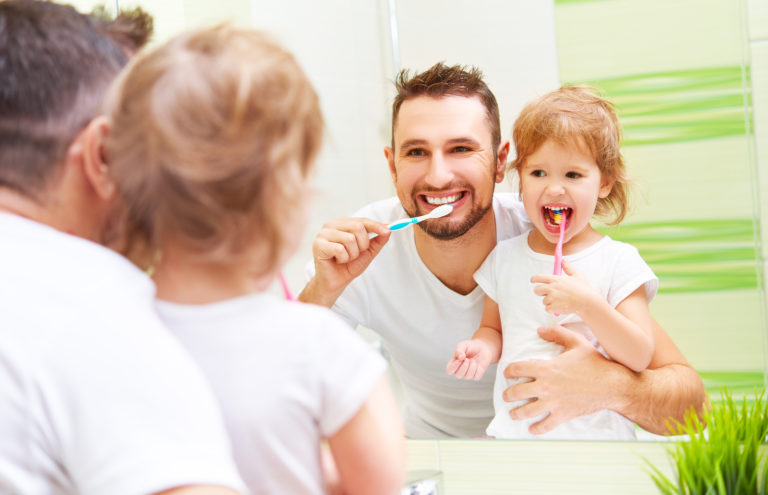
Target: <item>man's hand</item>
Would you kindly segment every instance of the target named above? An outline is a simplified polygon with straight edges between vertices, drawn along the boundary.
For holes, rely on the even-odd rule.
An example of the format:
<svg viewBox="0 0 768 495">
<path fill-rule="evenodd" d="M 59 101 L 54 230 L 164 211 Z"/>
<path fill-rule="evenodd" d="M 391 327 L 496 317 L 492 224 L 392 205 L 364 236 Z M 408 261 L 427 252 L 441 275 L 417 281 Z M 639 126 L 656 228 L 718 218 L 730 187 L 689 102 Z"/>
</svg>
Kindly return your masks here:
<svg viewBox="0 0 768 495">
<path fill-rule="evenodd" d="M 539 329 L 539 335 L 546 340 L 562 345 L 565 350 L 553 360 L 535 361 L 523 361 L 510 364 L 505 370 L 505 377 L 510 378 L 528 377 L 533 381 L 516 384 L 505 391 L 503 397 L 506 402 L 535 399 L 511 411 L 510 414 L 513 419 L 530 419 L 549 412 L 547 417 L 529 428 L 530 433 L 541 434 L 550 431 L 563 422 L 604 409 L 616 409 L 606 402 L 605 384 L 610 380 L 602 381 L 605 374 L 614 373 L 616 367 L 620 367 L 628 373 L 632 373 L 625 368 L 604 358 L 584 337 L 561 326 L 556 326 Z"/>
<path fill-rule="evenodd" d="M 302 301 L 331 307 L 347 285 L 365 270 L 388 240 L 391 233 L 384 224 L 365 218 L 341 218 L 325 223 L 313 243 L 313 255 L 315 267 L 315 275 L 297 298 Z M 370 238 L 370 234 L 376 234 L 375 238 Z"/>
<path fill-rule="evenodd" d="M 480 380 L 491 363 L 492 359 L 492 352 L 487 343 L 477 339 L 473 339 L 460 342 L 457 346 L 453 357 L 448 363 L 446 367 L 446 372 L 459 378 L 474 380 Z"/>
</svg>

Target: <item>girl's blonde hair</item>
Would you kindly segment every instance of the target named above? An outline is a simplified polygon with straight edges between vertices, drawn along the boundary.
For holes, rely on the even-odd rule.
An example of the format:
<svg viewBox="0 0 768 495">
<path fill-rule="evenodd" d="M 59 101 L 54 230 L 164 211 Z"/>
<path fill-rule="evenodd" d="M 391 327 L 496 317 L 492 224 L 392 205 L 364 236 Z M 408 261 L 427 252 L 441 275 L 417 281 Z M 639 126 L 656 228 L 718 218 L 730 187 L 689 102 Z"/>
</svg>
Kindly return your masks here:
<svg viewBox="0 0 768 495">
<path fill-rule="evenodd" d="M 142 267 L 152 263 L 162 245 L 170 239 L 208 260 L 230 262 L 248 250 L 258 247 L 260 275 L 274 270 L 283 257 L 289 237 L 291 213 L 303 204 L 307 178 L 321 145 L 324 126 L 317 95 L 293 56 L 259 32 L 235 28 L 227 24 L 182 34 L 157 49 L 136 59 L 117 83 L 110 98 L 112 129 L 106 145 L 110 171 L 120 194 L 118 229 L 121 251 Z"/>
<path fill-rule="evenodd" d="M 611 224 L 618 224 L 625 217 L 628 207 L 628 179 L 624 162 L 620 153 L 621 128 L 613 103 L 599 95 L 597 89 L 587 86 L 564 86 L 559 89 L 549 93 L 527 105 L 523 110 L 514 125 L 513 138 L 518 157 L 510 164 L 510 170 L 519 169 L 532 154 L 547 140 L 551 139 L 562 145 L 576 145 L 586 150 L 595 159 L 603 180 L 613 182 L 613 186 L 608 196 L 598 200 L 595 215 L 608 216 L 612 211 L 614 215 Z"/>
</svg>

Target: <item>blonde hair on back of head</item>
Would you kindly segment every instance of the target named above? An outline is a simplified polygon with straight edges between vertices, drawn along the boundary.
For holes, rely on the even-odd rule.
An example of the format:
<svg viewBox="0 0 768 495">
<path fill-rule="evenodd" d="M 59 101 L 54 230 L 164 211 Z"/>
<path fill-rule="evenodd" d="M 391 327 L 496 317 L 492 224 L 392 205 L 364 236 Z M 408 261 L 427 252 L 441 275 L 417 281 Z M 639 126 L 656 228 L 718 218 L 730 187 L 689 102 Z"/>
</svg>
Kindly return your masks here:
<svg viewBox="0 0 768 495">
<path fill-rule="evenodd" d="M 321 145 L 324 126 L 316 92 L 292 55 L 261 33 L 223 25 L 182 34 L 153 51 L 137 58 L 115 87 L 112 97 L 112 131 L 106 145 L 111 173 L 119 191 L 121 217 L 117 223 L 122 252 L 140 266 L 147 266 L 166 242 L 173 242 L 209 261 L 228 263 L 257 247 L 260 254 L 258 272 L 263 275 L 277 268 L 287 247 L 293 201 L 302 202 L 308 176 Z"/>
<path fill-rule="evenodd" d="M 611 191 L 607 197 L 598 200 L 595 215 L 606 216 L 613 212 L 612 224 L 619 224 L 625 216 L 628 208 L 628 187 L 629 183 L 624 162 L 620 152 L 621 128 L 613 103 L 599 95 L 597 89 L 589 86 L 564 86 L 528 104 L 522 111 L 514 125 L 513 132 L 513 141 L 518 155 L 510 165 L 510 170 L 519 169 L 532 154 L 536 152 L 544 142 L 550 139 L 562 145 L 575 145 L 587 152 L 595 159 L 603 180 L 614 182 Z"/>
</svg>

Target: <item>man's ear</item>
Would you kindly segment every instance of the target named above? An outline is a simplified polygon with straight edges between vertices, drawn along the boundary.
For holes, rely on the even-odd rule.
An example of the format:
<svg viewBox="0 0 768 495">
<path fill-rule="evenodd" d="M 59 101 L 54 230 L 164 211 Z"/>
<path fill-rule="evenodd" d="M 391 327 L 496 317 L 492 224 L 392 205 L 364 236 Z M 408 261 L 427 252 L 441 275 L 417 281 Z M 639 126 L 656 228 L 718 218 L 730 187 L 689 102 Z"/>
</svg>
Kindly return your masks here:
<svg viewBox="0 0 768 495">
<path fill-rule="evenodd" d="M 504 179 L 507 167 L 507 160 L 509 155 L 510 147 L 510 141 L 503 141 L 499 146 L 497 153 L 497 160 L 495 174 L 495 183 L 501 183 Z"/>
<path fill-rule="evenodd" d="M 388 162 L 389 168 L 393 183 L 396 183 L 396 172 L 394 160 L 394 151 L 392 147 L 386 146 L 384 149 L 384 153 L 386 158 Z"/>
<path fill-rule="evenodd" d="M 82 146 L 82 166 L 86 178 L 98 196 L 105 201 L 111 200 L 115 194 L 115 186 L 109 175 L 108 162 L 104 147 L 105 139 L 110 131 L 109 121 L 105 116 L 99 116 L 91 121 L 81 134 Z"/>
</svg>

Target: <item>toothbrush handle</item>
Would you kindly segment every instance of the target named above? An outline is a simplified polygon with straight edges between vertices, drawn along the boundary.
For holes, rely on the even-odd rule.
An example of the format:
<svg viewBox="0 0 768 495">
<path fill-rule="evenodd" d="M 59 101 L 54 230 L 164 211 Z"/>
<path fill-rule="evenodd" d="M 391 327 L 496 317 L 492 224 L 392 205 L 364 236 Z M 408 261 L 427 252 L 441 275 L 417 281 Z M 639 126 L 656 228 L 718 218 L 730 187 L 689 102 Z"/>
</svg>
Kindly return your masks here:
<svg viewBox="0 0 768 495">
<path fill-rule="evenodd" d="M 560 224 L 560 233 L 558 242 L 555 249 L 554 262 L 554 275 L 558 276 L 562 274 L 562 246 L 564 238 L 565 223 L 563 220 Z"/>
<path fill-rule="evenodd" d="M 399 220 L 388 225 L 388 229 L 392 231 L 401 229 L 415 223 L 419 221 L 418 217 L 414 217 L 407 219 Z"/>
</svg>

